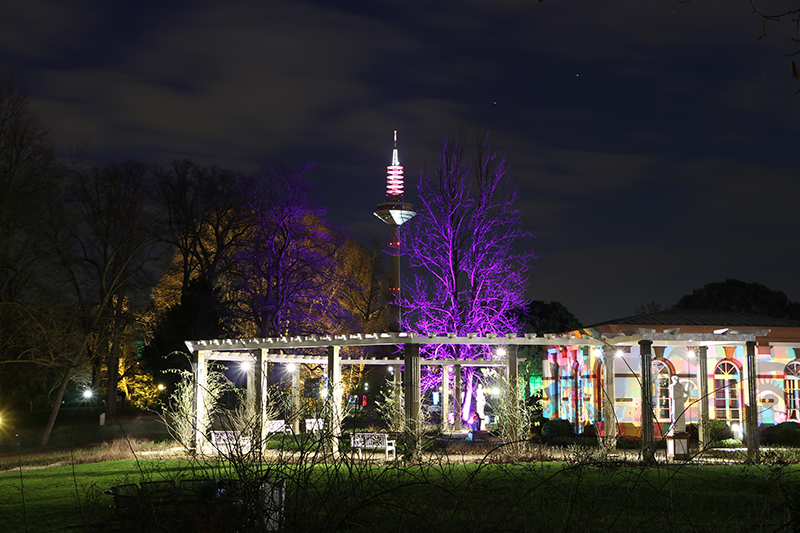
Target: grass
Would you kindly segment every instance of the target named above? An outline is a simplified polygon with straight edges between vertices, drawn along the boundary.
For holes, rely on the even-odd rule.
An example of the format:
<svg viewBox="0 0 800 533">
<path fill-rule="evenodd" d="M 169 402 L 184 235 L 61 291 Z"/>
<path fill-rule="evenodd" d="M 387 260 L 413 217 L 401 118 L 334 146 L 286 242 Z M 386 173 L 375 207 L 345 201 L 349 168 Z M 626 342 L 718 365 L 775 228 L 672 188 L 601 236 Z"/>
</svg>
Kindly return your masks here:
<svg viewBox="0 0 800 533">
<path fill-rule="evenodd" d="M 509 462 L 492 443 L 440 442 L 430 448 L 424 463 L 383 465 L 325 458 L 313 441 L 278 435 L 279 449 L 270 451 L 269 460 L 193 460 L 170 457 L 154 459 L 152 453 L 170 446 L 147 438 L 153 428 L 152 421 L 130 418 L 116 430 L 127 438 L 103 442 L 92 416 L 76 414 L 63 420 L 60 435 L 68 442 L 83 441 L 94 445 L 82 448 L 51 447 L 26 449 L 19 440 L 20 455 L 7 454 L 0 462 L 0 532 L 105 531 L 194 531 L 190 515 L 197 513 L 199 499 L 167 502 L 145 513 L 122 517 L 102 490 L 116 485 L 163 480 L 195 479 L 240 481 L 239 499 L 253 498 L 254 490 L 264 480 L 286 479 L 285 531 L 379 531 L 383 532 L 454 531 L 617 531 L 790 531 L 800 529 L 800 467 L 785 459 L 798 456 L 792 449 L 764 455 L 773 464 L 662 464 L 646 466 L 603 456 L 597 448 L 570 447 L 558 449 L 540 445 L 518 461 Z M 223 506 L 222 500 L 208 504 L 229 517 L 237 516 L 243 505 Z M 237 517 L 235 530 L 249 531 Z M 469 454 L 471 463 L 464 460 L 462 454 Z"/>
<path fill-rule="evenodd" d="M 129 460 L 60 466 L 37 469 L 10 471 L 0 474 L 0 529 L 7 532 L 26 531 L 36 532 L 61 531 L 88 524 L 100 524 L 112 522 L 116 519 L 113 512 L 111 498 L 103 494 L 103 490 L 114 485 L 171 475 L 186 468 L 186 463 L 178 461 L 161 461 L 150 464 Z"/>
<path fill-rule="evenodd" d="M 155 413 L 131 409 L 121 411 L 116 419 L 107 421 L 103 427 L 98 424 L 101 410 L 82 406 L 81 408 L 61 408 L 47 447 L 41 447 L 40 443 L 50 412 L 46 410 L 36 410 L 28 412 L 14 412 L 4 413 L 0 425 L 0 455 L 9 453 L 16 454 L 18 445 L 22 452 L 40 452 L 44 450 L 97 444 L 122 438 L 134 437 L 152 440 L 162 440 L 168 438 L 168 431 Z"/>
<path fill-rule="evenodd" d="M 323 463 L 251 463 L 175 460 L 124 460 L 3 472 L 0 476 L 0 530 L 5 532 L 82 530 L 91 531 L 137 530 L 137 518 L 122 519 L 113 511 L 112 500 L 101 491 L 119 484 L 201 477 L 207 479 L 287 479 L 286 531 L 584 531 L 588 526 L 597 531 L 766 531 L 787 530 L 800 506 L 797 498 L 800 475 L 799 466 L 685 465 L 660 465 L 653 467 L 611 462 L 448 463 L 434 459 L 425 464 L 383 466 L 339 461 Z M 156 517 L 157 531 L 186 531 L 165 518 L 175 516 L 174 510 L 161 520 Z"/>
</svg>

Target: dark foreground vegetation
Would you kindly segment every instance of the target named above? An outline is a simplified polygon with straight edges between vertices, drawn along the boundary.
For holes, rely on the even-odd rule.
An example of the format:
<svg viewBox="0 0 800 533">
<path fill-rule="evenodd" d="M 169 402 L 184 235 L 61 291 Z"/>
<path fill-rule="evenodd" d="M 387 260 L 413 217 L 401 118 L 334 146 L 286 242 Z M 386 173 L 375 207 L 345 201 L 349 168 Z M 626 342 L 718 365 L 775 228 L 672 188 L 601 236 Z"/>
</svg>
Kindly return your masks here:
<svg viewBox="0 0 800 533">
<path fill-rule="evenodd" d="M 236 531 L 376 531 L 385 532 L 442 531 L 794 531 L 800 528 L 800 465 L 796 448 L 765 449 L 760 464 L 749 464 L 744 450 L 699 449 L 690 463 L 669 463 L 659 451 L 657 464 L 643 465 L 635 449 L 605 453 L 585 436 L 561 445 L 531 444 L 516 455 L 492 439 L 475 442 L 430 438 L 419 461 L 404 461 L 402 447 L 395 462 L 384 463 L 380 451 L 362 461 L 351 458 L 347 438 L 342 438 L 338 457 L 323 452 L 324 434 L 273 435 L 264 454 L 237 450 L 203 456 L 189 454 L 177 444 L 158 437 L 159 421 L 140 414 L 99 428 L 86 413 L 77 412 L 55 427 L 54 445 L 46 448 L 30 444 L 42 421 L 17 425 L 20 435 L 16 442 L 6 432 L 0 444 L 0 532 L 88 531 L 155 532 Z M 281 482 L 282 505 L 264 489 Z M 115 486 L 116 497 L 104 493 Z"/>
<path fill-rule="evenodd" d="M 139 441 L 122 441 L 96 448 L 95 454 L 105 462 L 87 462 L 92 454 L 72 454 L 58 466 L 13 468 L 7 461 L 0 476 L 0 528 L 3 532 L 32 531 L 264 531 L 278 522 L 282 531 L 454 531 L 792 531 L 798 528 L 800 467 L 773 458 L 765 464 L 713 463 L 697 459 L 689 463 L 644 465 L 580 446 L 564 448 L 536 447 L 512 461 L 502 447 L 476 454 L 477 449 L 464 444 L 441 447 L 423 455 L 423 461 L 383 464 L 381 453 L 366 461 L 354 461 L 346 452 L 337 459 L 323 453 L 318 441 L 310 439 L 299 441 L 290 436 L 281 438 L 287 445 L 263 455 L 233 454 L 203 458 L 171 454 L 155 455 Z M 260 488 L 285 479 L 283 513 L 278 515 Z M 106 488 L 135 485 L 132 498 L 120 502 L 105 493 Z"/>
</svg>

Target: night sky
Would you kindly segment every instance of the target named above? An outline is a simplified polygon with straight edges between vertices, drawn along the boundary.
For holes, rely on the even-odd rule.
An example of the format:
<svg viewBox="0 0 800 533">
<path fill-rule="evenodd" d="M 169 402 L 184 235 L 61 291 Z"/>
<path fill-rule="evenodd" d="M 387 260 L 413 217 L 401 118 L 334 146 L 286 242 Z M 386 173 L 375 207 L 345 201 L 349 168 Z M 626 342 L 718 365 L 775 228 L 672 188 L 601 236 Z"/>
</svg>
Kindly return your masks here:
<svg viewBox="0 0 800 533">
<path fill-rule="evenodd" d="M 563 302 L 584 324 L 632 315 L 637 307 L 653 300 L 667 306 L 707 283 L 735 278 L 784 291 L 791 300 L 800 300 L 798 228 L 800 99 L 787 55 L 796 50 L 790 21 L 769 26 L 769 35 L 759 40 L 761 21 L 747 0 L 699 0 L 677 7 L 675 0 L 417 1 L 141 1 L 136 2 L 11 0 L 0 7 L 0 63 L 28 87 L 33 107 L 50 127 L 63 154 L 84 146 L 84 159 L 102 164 L 132 159 L 160 165 L 177 158 L 247 171 L 277 163 L 293 168 L 316 164 L 308 173 L 334 221 L 367 245 L 374 235 L 387 241 L 387 230 L 370 212 L 384 198 L 385 168 L 391 161 L 392 131 L 397 129 L 400 160 L 406 169 L 407 201 L 415 202 L 415 179 L 425 166 L 432 169 L 443 136 L 464 131 L 471 142 L 477 128 L 488 128 L 521 184 L 525 227 L 537 236 L 528 243 L 539 255 L 530 272 L 529 297 Z"/>
</svg>

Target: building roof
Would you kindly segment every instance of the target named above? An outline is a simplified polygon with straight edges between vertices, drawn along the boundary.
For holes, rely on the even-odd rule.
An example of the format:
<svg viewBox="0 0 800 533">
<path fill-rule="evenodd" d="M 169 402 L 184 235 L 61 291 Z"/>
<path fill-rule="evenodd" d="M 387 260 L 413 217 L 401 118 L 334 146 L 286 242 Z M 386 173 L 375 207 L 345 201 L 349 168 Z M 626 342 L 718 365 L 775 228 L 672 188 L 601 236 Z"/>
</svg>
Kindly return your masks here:
<svg viewBox="0 0 800 533">
<path fill-rule="evenodd" d="M 754 327 L 758 328 L 781 327 L 800 327 L 800 321 L 783 318 L 768 317 L 759 315 L 715 311 L 676 309 L 669 310 L 653 313 L 620 318 L 589 326 L 589 328 L 610 324 L 648 326 L 697 326 L 720 327 Z"/>
</svg>

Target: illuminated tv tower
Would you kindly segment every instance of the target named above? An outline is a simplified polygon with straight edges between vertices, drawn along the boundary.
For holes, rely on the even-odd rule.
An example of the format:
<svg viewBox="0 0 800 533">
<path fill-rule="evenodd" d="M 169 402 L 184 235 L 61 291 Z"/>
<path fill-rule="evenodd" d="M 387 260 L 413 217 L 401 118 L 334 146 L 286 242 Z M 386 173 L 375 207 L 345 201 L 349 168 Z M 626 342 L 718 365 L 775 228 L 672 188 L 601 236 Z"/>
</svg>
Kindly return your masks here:
<svg viewBox="0 0 800 533">
<path fill-rule="evenodd" d="M 399 331 L 399 325 L 400 309 L 399 305 L 400 291 L 400 259 L 396 252 L 398 245 L 397 228 L 415 216 L 412 204 L 404 202 L 404 191 L 403 168 L 399 162 L 397 146 L 397 131 L 394 130 L 394 146 L 392 156 L 392 163 L 387 168 L 386 200 L 375 208 L 374 214 L 390 227 L 390 239 L 389 246 L 391 251 L 389 277 L 390 290 L 392 295 L 388 306 L 389 312 L 389 331 Z"/>
</svg>

